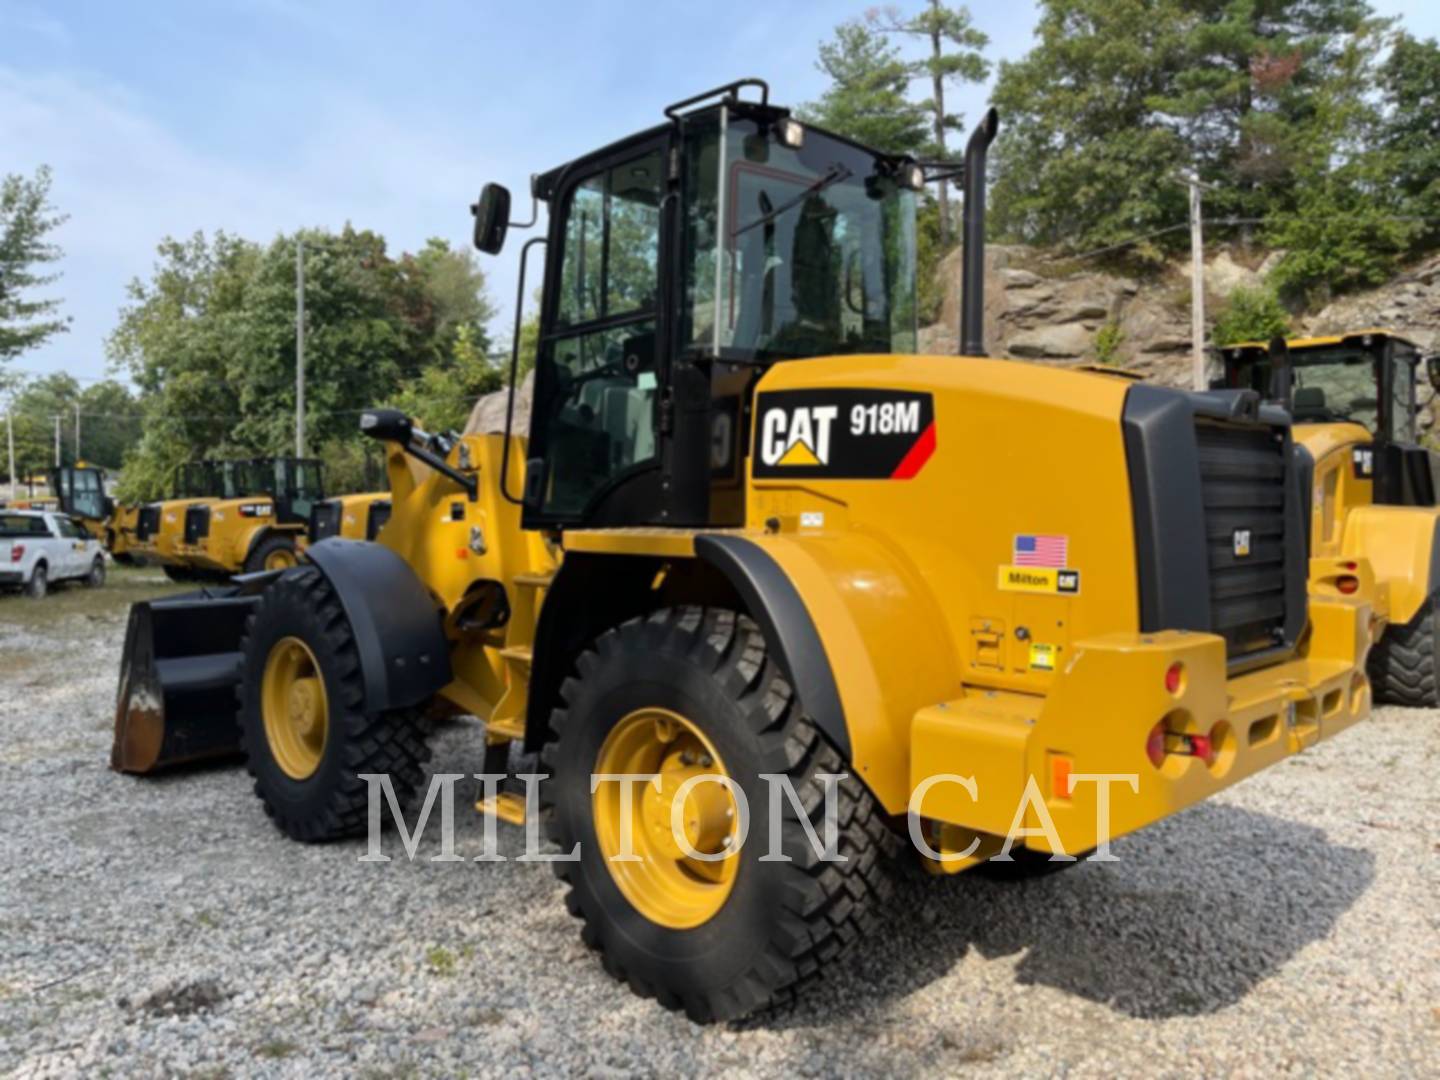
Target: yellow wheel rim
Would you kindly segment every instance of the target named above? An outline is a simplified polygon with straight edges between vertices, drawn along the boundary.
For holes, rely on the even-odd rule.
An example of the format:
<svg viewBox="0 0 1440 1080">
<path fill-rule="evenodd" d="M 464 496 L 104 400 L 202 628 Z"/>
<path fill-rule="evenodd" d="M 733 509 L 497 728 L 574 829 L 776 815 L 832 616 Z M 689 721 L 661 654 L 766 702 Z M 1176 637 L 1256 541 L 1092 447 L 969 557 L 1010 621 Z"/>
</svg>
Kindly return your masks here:
<svg viewBox="0 0 1440 1080">
<path fill-rule="evenodd" d="M 288 569 L 297 565 L 297 560 L 294 552 L 288 549 L 281 548 L 270 552 L 264 560 L 264 570 Z"/>
<path fill-rule="evenodd" d="M 594 785 L 593 814 L 599 848 L 623 896 L 646 918 L 668 928 L 687 929 L 702 925 L 721 909 L 731 893 L 739 866 L 740 817 L 725 766 L 708 737 L 693 723 L 669 709 L 645 708 L 626 715 L 609 734 L 600 750 L 594 771 L 598 774 L 658 774 L 659 782 L 601 781 Z M 621 787 L 626 784 L 631 788 L 629 822 L 623 821 Z M 678 834 L 674 827 L 677 802 L 680 808 Z"/>
<path fill-rule="evenodd" d="M 285 774 L 294 780 L 305 780 L 315 773 L 323 756 L 328 730 L 328 699 L 319 666 L 311 649 L 300 638 L 284 637 L 274 645 L 268 656 L 262 681 L 261 702 L 265 733 L 272 756 Z"/>
</svg>

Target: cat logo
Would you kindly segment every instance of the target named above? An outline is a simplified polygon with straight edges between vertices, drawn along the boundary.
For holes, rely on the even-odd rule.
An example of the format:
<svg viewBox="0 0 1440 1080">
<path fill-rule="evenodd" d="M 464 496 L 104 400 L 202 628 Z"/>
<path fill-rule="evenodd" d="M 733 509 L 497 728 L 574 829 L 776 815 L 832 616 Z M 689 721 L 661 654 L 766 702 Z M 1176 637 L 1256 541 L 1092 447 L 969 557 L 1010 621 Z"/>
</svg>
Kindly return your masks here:
<svg viewBox="0 0 1440 1080">
<path fill-rule="evenodd" d="M 823 466 L 829 463 L 832 425 L 839 412 L 837 405 L 815 405 L 792 408 L 772 407 L 765 412 L 762 423 L 761 440 L 761 460 L 767 466 Z"/>
<path fill-rule="evenodd" d="M 1250 557 L 1251 552 L 1251 529 L 1235 529 L 1232 537 L 1234 555 L 1238 558 Z"/>
</svg>

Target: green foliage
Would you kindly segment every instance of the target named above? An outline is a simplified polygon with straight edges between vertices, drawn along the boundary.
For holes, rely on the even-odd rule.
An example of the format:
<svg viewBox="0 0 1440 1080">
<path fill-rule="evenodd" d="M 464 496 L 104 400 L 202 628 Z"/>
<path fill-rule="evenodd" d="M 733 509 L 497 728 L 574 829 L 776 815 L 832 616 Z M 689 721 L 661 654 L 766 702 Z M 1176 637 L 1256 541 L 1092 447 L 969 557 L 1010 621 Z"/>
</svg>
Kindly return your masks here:
<svg viewBox="0 0 1440 1080">
<path fill-rule="evenodd" d="M 1354 140 L 1374 130 L 1364 117 L 1383 28 L 1362 0 L 1044 0 L 1035 49 L 1020 61 L 1002 66 L 994 97 L 1008 123 L 997 152 L 994 222 L 1008 239 L 1081 250 L 1103 247 L 1161 230 L 1126 249 L 1142 260 L 1158 260 L 1187 244 L 1185 193 L 1175 175 L 1192 169 L 1213 189 L 1206 194 L 1206 215 L 1283 220 L 1285 241 L 1306 248 L 1287 273 L 1304 287 L 1319 278 L 1341 285 L 1368 279 L 1369 269 L 1344 275 L 1336 258 L 1319 258 L 1313 244 L 1330 241 L 1337 222 L 1314 220 L 1364 206 L 1373 179 L 1354 166 Z M 1357 242 L 1390 244 L 1372 220 L 1357 222 L 1348 235 Z"/>
<path fill-rule="evenodd" d="M 55 417 L 60 417 L 62 462 L 69 464 L 75 462 L 75 426 L 77 405 L 81 416 L 81 457 L 89 463 L 118 470 L 125 455 L 138 441 L 141 428 L 138 403 L 127 388 L 114 380 L 97 383 L 82 390 L 77 380 L 67 374 L 58 373 L 28 381 L 13 394 L 7 406 L 13 421 L 17 474 L 24 476 L 41 472 L 55 464 Z"/>
<path fill-rule="evenodd" d="M 1095 354 L 1096 362 L 1103 365 L 1112 365 L 1118 362 L 1119 356 L 1119 350 L 1124 341 L 1125 336 L 1119 324 L 1113 320 L 1107 322 L 1097 331 L 1095 339 Z"/>
<path fill-rule="evenodd" d="M 30 180 L 16 173 L 0 177 L 0 364 L 38 346 L 69 327 L 70 319 L 56 316 L 61 300 L 27 298 L 28 291 L 55 282 L 60 275 L 40 273 L 40 268 L 60 260 L 61 249 L 46 237 L 67 219 L 48 204 L 52 172 L 42 165 Z"/>
<path fill-rule="evenodd" d="M 1349 47 L 1332 60 L 1328 81 L 1309 95 L 1310 117 L 1306 127 L 1314 145 L 1325 151 L 1310 154 L 1293 171 L 1293 202 L 1271 214 L 1267 240 L 1287 253 L 1271 276 L 1274 284 L 1287 295 L 1317 302 L 1333 291 L 1381 284 L 1390 277 L 1424 227 L 1406 216 L 1406 202 L 1393 181 L 1397 152 L 1373 145 L 1374 134 L 1382 120 L 1369 91 L 1374 81 L 1375 27 L 1353 36 Z"/>
<path fill-rule="evenodd" d="M 942 218 L 939 202 L 930 198 L 924 198 L 918 202 L 916 226 L 917 285 L 918 325 L 925 326 L 933 324 L 939 317 L 945 294 L 947 283 L 940 278 L 940 267 L 945 257 L 953 248 L 942 235 Z"/>
<path fill-rule="evenodd" d="M 858 20 L 839 25 L 832 41 L 820 45 L 817 66 L 831 82 L 819 101 L 804 106 L 798 111 L 807 121 L 888 153 L 920 154 L 928 139 L 924 108 L 908 100 L 907 91 L 913 72 L 883 33 Z"/>
<path fill-rule="evenodd" d="M 1427 220 L 1416 223 L 1415 241 L 1427 248 L 1440 243 L 1440 44 L 1434 39 L 1421 41 L 1402 33 L 1396 37 L 1390 54 L 1380 69 L 1378 79 L 1385 113 L 1378 135 L 1379 147 L 1387 153 L 1392 188 L 1399 196 L 1405 214 Z"/>
<path fill-rule="evenodd" d="M 485 364 L 485 325 L 492 313 L 481 273 L 470 254 L 433 239 L 417 254 L 391 258 L 380 235 L 347 227 L 338 234 L 316 231 L 276 239 L 265 247 L 223 233 L 162 242 L 153 276 L 130 285 L 130 300 L 109 343 L 111 359 L 130 373 L 142 392 L 147 421 L 141 443 L 127 463 L 126 493 L 151 498 L 166 490 L 175 465 L 202 455 L 251 455 L 293 452 L 296 365 L 295 296 L 297 239 L 304 247 L 306 328 L 306 425 L 308 442 L 343 460 L 333 446 L 359 440 L 355 419 L 364 408 L 379 405 L 411 406 L 435 427 L 466 414 L 467 402 L 494 381 Z"/>
<path fill-rule="evenodd" d="M 1218 347 L 1249 341 L 1267 342 L 1276 337 L 1288 337 L 1291 331 L 1288 313 L 1273 289 L 1267 287 L 1249 288 L 1241 286 L 1234 289 L 1227 298 L 1224 306 L 1216 318 L 1211 333 L 1211 341 Z"/>
</svg>

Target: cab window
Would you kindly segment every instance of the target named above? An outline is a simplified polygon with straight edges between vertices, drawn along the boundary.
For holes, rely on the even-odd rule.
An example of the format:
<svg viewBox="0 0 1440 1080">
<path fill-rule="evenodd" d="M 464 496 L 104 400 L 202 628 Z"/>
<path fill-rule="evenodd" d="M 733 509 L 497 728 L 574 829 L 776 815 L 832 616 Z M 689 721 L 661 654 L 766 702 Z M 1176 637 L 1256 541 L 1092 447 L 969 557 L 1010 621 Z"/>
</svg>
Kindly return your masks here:
<svg viewBox="0 0 1440 1080">
<path fill-rule="evenodd" d="M 659 279 L 661 203 L 664 192 L 664 154 L 657 148 L 603 168 L 571 189 L 565 207 L 559 291 L 553 326 L 542 349 L 545 388 L 535 419 L 547 469 L 539 508 L 546 516 L 575 517 L 583 515 L 590 503 L 627 474 L 655 461 L 657 378 L 655 338 Z"/>
</svg>

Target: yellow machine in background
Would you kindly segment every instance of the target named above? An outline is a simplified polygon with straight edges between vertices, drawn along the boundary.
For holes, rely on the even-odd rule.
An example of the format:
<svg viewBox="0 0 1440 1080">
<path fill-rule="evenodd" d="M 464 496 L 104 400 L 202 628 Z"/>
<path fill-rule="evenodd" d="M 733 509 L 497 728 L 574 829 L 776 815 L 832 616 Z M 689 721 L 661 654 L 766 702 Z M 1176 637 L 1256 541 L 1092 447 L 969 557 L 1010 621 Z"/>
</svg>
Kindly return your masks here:
<svg viewBox="0 0 1440 1080">
<path fill-rule="evenodd" d="M 1370 710 L 1365 664 L 1374 614 L 1363 594 L 1306 595 L 1306 523 L 1288 416 L 1252 391 L 1199 394 L 982 357 L 985 157 L 998 120 L 990 113 L 967 147 L 962 357 L 916 355 L 915 208 L 932 172 L 800 123 L 752 79 L 671 106 L 662 124 L 533 179 L 533 196 L 550 208 L 534 398 L 527 436 L 427 434 L 397 411 L 371 410 L 360 427 L 386 447 L 393 516 L 375 543 L 328 538 L 308 548 L 300 567 L 132 609 L 118 695 L 113 765 L 133 773 L 241 749 L 267 812 L 290 837 L 313 842 L 365 831 L 370 793 L 362 775 L 385 773 L 402 801 L 423 781 L 428 716 L 461 713 L 485 721 L 484 773 L 510 774 L 512 751 L 539 755 L 537 790 L 492 786 L 478 808 L 509 821 L 543 815 L 573 911 L 607 970 L 699 1022 L 738 1017 L 788 1000 L 880 917 L 892 859 L 909 837 L 937 873 L 967 869 L 1014 844 L 1019 865 L 1043 871 L 1057 847 L 1074 854 L 1168 816 L 1343 730 Z M 510 193 L 488 184 L 474 210 L 477 248 L 495 254 L 505 241 Z"/>
<path fill-rule="evenodd" d="M 142 505 L 137 512 L 132 553 L 139 561 L 159 565 L 168 578 L 178 581 L 202 580 L 205 576 L 181 550 L 185 539 L 186 515 L 191 508 L 234 498 L 243 482 L 239 474 L 240 462 L 207 460 L 180 465 L 176 471 L 172 498 Z"/>
<path fill-rule="evenodd" d="M 202 573 L 219 577 L 294 567 L 306 542 L 306 534 L 314 508 L 324 500 L 324 470 L 319 460 L 276 457 L 237 463 L 235 492 L 225 499 L 192 505 L 185 511 L 182 538 L 176 549 L 177 557 Z"/>
<path fill-rule="evenodd" d="M 1311 538 L 1310 569 L 1312 595 L 1351 595 L 1373 586 L 1378 616 L 1389 623 L 1371 657 L 1370 673 L 1378 699 L 1413 706 L 1440 706 L 1440 631 L 1437 627 L 1437 592 L 1440 588 L 1440 510 L 1437 506 L 1437 454 L 1418 443 L 1416 387 L 1423 361 L 1415 344 L 1389 331 L 1379 329 L 1272 343 L 1247 343 L 1224 349 L 1225 386 L 1258 390 L 1292 410 L 1296 443 L 1303 450 Z M 1267 544 L 1271 538 L 1256 536 L 1256 545 Z"/>
</svg>

